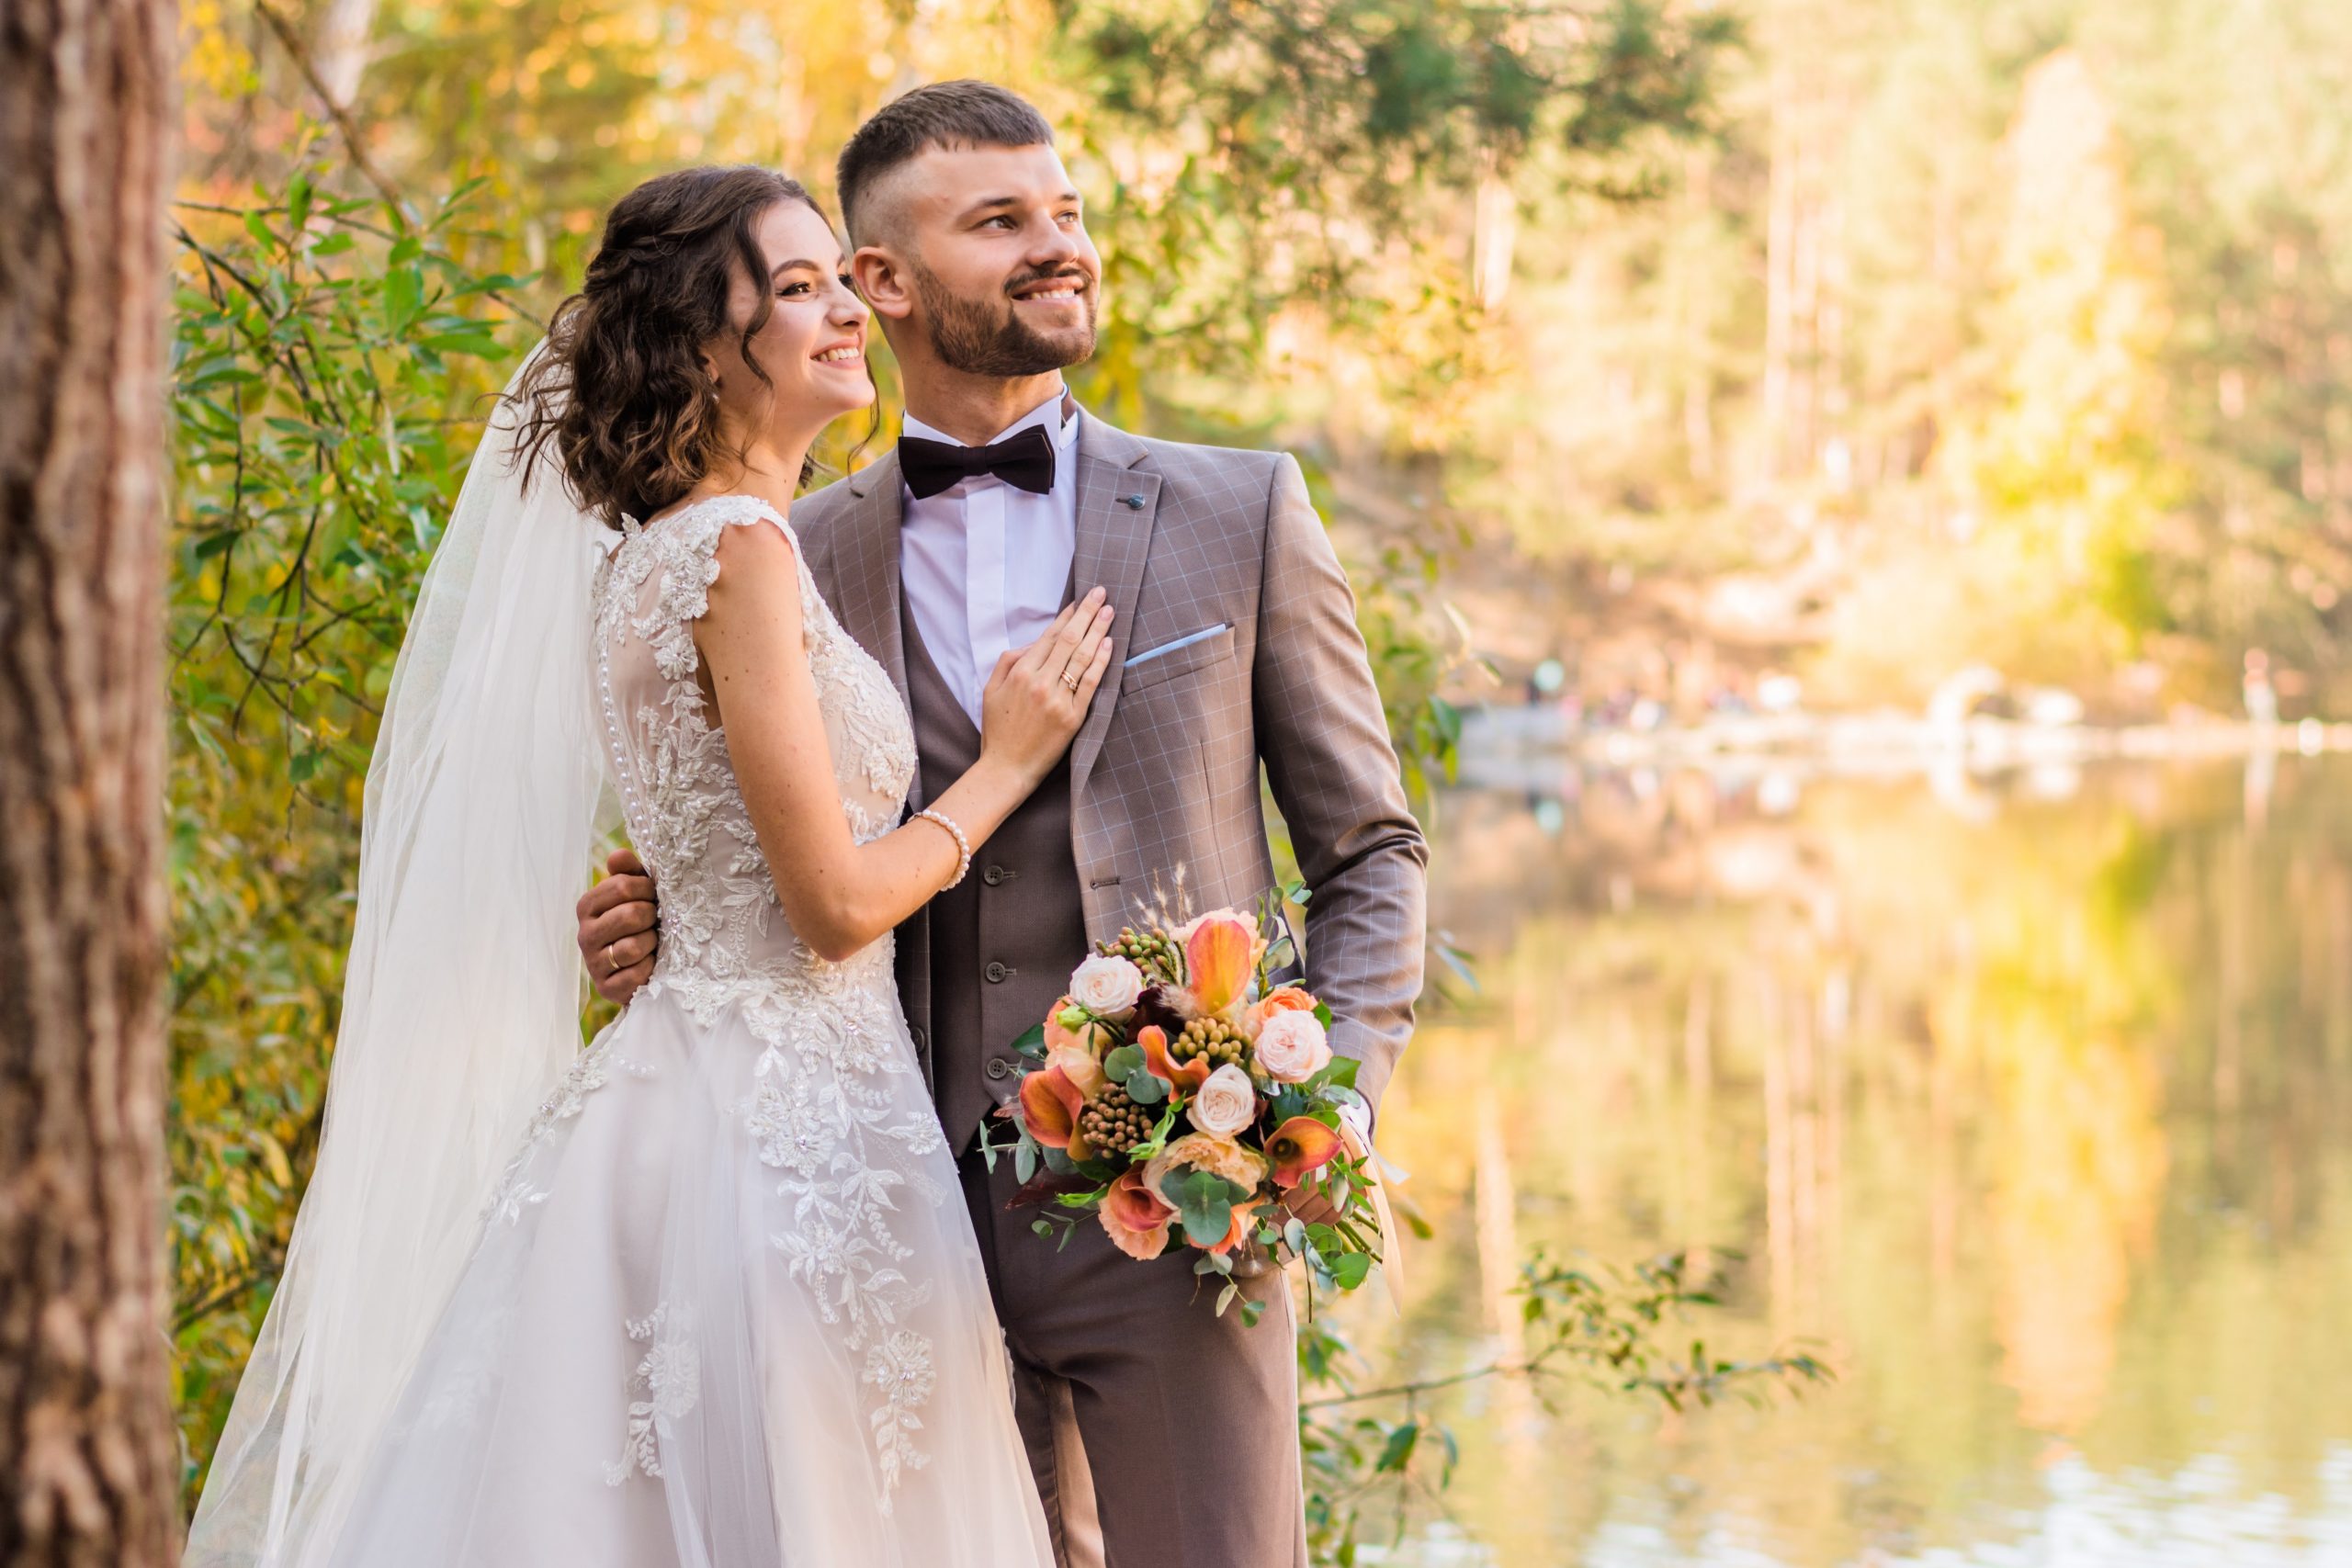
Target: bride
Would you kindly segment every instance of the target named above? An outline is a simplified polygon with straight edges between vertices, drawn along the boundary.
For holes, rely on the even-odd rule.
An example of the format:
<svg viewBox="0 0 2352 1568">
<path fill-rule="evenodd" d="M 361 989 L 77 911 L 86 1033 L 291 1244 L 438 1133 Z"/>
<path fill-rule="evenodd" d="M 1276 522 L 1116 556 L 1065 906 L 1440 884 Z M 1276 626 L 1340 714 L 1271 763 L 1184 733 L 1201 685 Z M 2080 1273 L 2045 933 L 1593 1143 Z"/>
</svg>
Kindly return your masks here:
<svg viewBox="0 0 2352 1568">
<path fill-rule="evenodd" d="M 1051 1563 L 972 1229 L 892 984 L 891 929 L 967 871 L 973 850 L 1044 777 L 1073 736 L 1110 656 L 1100 590 L 1069 607 L 1046 638 L 1001 660 L 987 688 L 980 761 L 919 818 L 899 820 L 917 756 L 896 693 L 818 596 L 786 518 L 814 437 L 874 396 L 862 355 L 867 311 L 850 290 L 835 234 L 800 186 L 763 169 L 697 169 L 650 180 L 615 207 L 585 280 L 500 407 L 428 575 L 395 676 L 368 783 L 356 927 L 318 1168 L 193 1526 L 187 1561 L 198 1568 L 1011 1568 Z M 620 1019 L 580 1052 L 571 910 L 609 792 L 662 891 L 660 966 Z"/>
</svg>

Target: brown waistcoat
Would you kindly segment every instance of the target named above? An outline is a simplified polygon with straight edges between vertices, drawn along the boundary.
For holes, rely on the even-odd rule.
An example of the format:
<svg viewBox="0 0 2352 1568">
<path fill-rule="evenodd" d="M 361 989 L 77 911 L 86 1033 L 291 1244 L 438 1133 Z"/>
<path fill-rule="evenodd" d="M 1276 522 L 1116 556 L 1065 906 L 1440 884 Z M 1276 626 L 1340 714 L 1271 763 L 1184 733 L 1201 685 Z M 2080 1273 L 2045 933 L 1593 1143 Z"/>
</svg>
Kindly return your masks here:
<svg viewBox="0 0 2352 1568">
<path fill-rule="evenodd" d="M 1424 843 L 1408 807 L 1347 582 L 1295 462 L 1284 457 L 1138 439 L 1085 415 L 1075 451 L 1077 526 L 1070 581 L 1108 588 L 1114 610 L 1112 664 L 1071 746 L 1068 789 L 1057 779 L 1029 809 L 1067 812 L 1067 826 L 1018 836 L 1049 855 L 1056 893 L 1037 889 L 1039 867 L 1006 859 L 1012 838 L 984 850 L 977 877 L 993 862 L 1018 873 L 1009 905 L 1060 921 L 1075 908 L 1096 940 L 1145 915 L 1247 907 L 1274 882 L 1264 802 L 1272 792 L 1311 896 L 1304 934 L 1308 981 L 1334 1011 L 1333 1049 L 1363 1061 L 1358 1085 L 1374 1105 L 1409 1031 L 1421 976 Z M 942 692 L 915 694 L 899 570 L 905 491 L 895 453 L 797 502 L 792 514 L 820 590 L 845 626 L 910 700 L 933 776 L 971 743 L 968 727 Z M 933 978 L 969 998 L 973 966 L 996 962 L 1023 972 L 980 995 L 1018 984 L 1023 995 L 1007 1041 L 1034 1023 L 1083 950 L 1061 938 L 1035 942 L 977 910 L 965 915 L 963 961 L 933 955 L 930 915 L 920 910 L 899 928 L 898 973 L 902 998 L 952 1134 L 963 1139 L 984 1101 L 943 1081 L 1004 1043 L 976 1004 L 940 1009 L 956 1050 L 931 1041 Z M 1029 951 L 1054 946 L 1046 970 L 998 945 L 1018 940 Z"/>
<path fill-rule="evenodd" d="M 1070 971 L 1087 953 L 1083 900 L 1072 846 L 1069 770 L 1067 758 L 977 852 L 965 881 L 936 897 L 929 906 L 928 1032 L 934 1098 L 952 1146 L 961 1151 L 989 1111 L 1011 1096 L 1022 1066 L 1012 1043 L 1042 1019 L 1062 995 Z M 934 801 L 978 760 L 981 738 L 924 649 L 910 610 L 902 610 L 910 697 L 920 757 L 922 798 Z"/>
</svg>

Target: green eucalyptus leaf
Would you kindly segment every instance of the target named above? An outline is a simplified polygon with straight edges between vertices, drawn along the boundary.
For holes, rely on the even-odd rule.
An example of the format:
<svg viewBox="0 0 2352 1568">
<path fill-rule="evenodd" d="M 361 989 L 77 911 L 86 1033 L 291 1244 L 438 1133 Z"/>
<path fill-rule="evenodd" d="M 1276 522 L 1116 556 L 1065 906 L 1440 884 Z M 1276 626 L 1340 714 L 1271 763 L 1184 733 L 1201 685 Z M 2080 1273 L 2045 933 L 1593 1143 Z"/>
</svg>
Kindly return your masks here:
<svg viewBox="0 0 2352 1568">
<path fill-rule="evenodd" d="M 1189 1242 L 1204 1249 L 1224 1240 L 1231 1228 L 1233 1205 L 1250 1197 L 1250 1190 L 1204 1169 L 1180 1168 L 1162 1178 L 1161 1194 L 1176 1209 Z"/>
</svg>

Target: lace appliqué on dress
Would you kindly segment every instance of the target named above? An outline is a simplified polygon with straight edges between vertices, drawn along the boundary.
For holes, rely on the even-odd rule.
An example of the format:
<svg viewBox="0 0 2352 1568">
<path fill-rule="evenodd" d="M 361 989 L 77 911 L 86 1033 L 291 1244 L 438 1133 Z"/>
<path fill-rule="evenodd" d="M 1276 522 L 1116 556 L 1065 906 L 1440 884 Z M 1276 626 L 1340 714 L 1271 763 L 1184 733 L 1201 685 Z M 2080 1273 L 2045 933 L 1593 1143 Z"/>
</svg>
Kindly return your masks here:
<svg viewBox="0 0 2352 1568">
<path fill-rule="evenodd" d="M 864 1382 L 880 1391 L 882 1404 L 873 1414 L 872 1422 L 884 1485 L 885 1512 L 902 1469 L 922 1469 L 930 1458 L 916 1446 L 913 1435 L 923 1427 L 917 1411 L 932 1394 L 934 1380 L 930 1342 L 919 1335 L 899 1331 L 873 1346 L 864 1370 Z"/>
<path fill-rule="evenodd" d="M 527 1125 L 518 1149 L 503 1169 L 485 1210 L 483 1223 L 518 1224 L 526 1210 L 546 1201 L 547 1190 L 535 1184 L 533 1166 L 560 1122 L 579 1116 L 587 1096 L 609 1082 L 608 1045 L 602 1034 L 581 1054 Z"/>
<path fill-rule="evenodd" d="M 660 1441 L 675 1437 L 675 1423 L 694 1410 L 700 1394 L 700 1360 L 693 1334 L 692 1310 L 662 1303 L 645 1318 L 627 1321 L 625 1328 L 630 1341 L 649 1344 L 631 1382 L 627 1438 L 621 1459 L 606 1466 L 605 1479 L 611 1486 L 624 1483 L 632 1473 L 661 1477 Z"/>
</svg>

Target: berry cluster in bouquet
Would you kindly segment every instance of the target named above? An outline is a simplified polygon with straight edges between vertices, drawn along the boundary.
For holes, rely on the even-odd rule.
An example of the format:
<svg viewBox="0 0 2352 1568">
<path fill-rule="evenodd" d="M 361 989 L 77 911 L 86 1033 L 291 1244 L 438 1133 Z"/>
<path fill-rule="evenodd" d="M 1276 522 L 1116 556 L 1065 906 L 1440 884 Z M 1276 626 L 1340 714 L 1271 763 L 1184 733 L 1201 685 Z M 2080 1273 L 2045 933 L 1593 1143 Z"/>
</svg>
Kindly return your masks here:
<svg viewBox="0 0 2352 1568">
<path fill-rule="evenodd" d="M 1009 1148 L 1025 1199 L 1046 1206 L 1038 1234 L 1067 1233 L 1090 1211 L 1119 1249 L 1142 1261 L 1159 1258 L 1174 1237 L 1200 1252 L 1193 1272 L 1223 1279 L 1216 1313 L 1235 1305 L 1254 1325 L 1263 1303 L 1242 1296 L 1235 1280 L 1293 1258 L 1306 1262 L 1313 1283 L 1352 1291 L 1382 1258 L 1384 1211 L 1361 1126 L 1369 1121 L 1353 1084 L 1359 1064 L 1330 1050 L 1329 1010 L 1304 988 L 1271 978 L 1294 954 L 1290 937 L 1271 908 L 1264 924 L 1281 933 L 1270 943 L 1258 916 L 1222 908 L 1170 929 L 1124 930 L 1075 969 L 1067 997 L 1015 1046 L 1033 1064 L 1001 1115 L 1017 1122 Z M 983 1139 L 990 1165 L 1009 1146 Z"/>
</svg>

